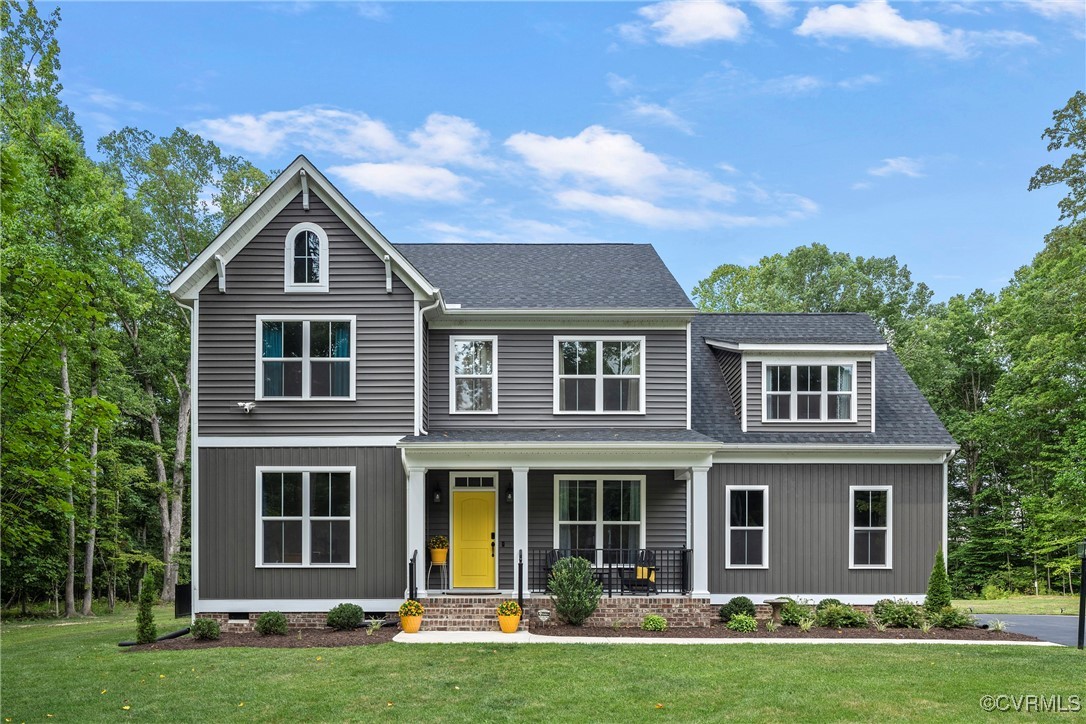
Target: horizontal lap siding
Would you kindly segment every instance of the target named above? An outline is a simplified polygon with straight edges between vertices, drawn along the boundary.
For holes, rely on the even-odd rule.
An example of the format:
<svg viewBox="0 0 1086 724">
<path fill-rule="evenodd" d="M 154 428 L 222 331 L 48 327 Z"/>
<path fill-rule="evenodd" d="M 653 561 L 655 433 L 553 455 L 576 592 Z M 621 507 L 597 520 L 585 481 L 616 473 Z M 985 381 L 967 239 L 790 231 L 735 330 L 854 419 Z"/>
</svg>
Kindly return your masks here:
<svg viewBox="0 0 1086 724">
<path fill-rule="evenodd" d="M 199 598 L 204 599 L 332 599 L 393 598 L 402 596 L 406 583 L 406 562 L 404 554 L 406 507 L 405 481 L 399 451 L 395 448 L 294 448 L 210 448 L 200 449 L 199 510 Z M 352 466 L 356 468 L 356 568 L 256 568 L 256 466 L 286 466 Z"/>
<path fill-rule="evenodd" d="M 199 317 L 199 434 L 203 436 L 410 434 L 413 430 L 414 359 L 414 304 L 412 292 L 394 275 L 392 294 L 385 293 L 385 265 L 311 190 L 309 213 L 303 210 L 299 196 L 281 212 L 227 265 L 227 293 L 219 293 L 214 279 L 201 291 Z M 248 415 L 239 409 L 236 402 L 256 399 L 256 316 L 277 314 L 356 315 L 356 402 L 259 401 L 255 410 Z M 329 238 L 329 293 L 284 293 L 284 252 L 287 232 L 303 220 L 322 226 Z"/>
<path fill-rule="evenodd" d="M 435 330 L 430 332 L 428 345 L 429 419 L 432 430 L 487 427 L 625 427 L 686 427 L 686 335 L 684 330 L 671 330 L 583 332 L 584 337 L 633 335 L 646 337 L 646 415 L 554 415 L 554 337 L 583 334 L 572 330 L 478 330 L 474 332 Z M 498 336 L 498 415 L 449 415 L 449 337 L 454 336 Z"/>
<path fill-rule="evenodd" d="M 747 360 L 747 431 L 800 432 L 852 432 L 869 433 L 871 429 L 872 399 L 872 364 L 870 360 L 861 360 L 857 362 L 856 380 L 857 423 L 805 422 L 781 422 L 763 423 L 762 418 L 762 361 Z"/>
<path fill-rule="evenodd" d="M 716 464 L 710 472 L 709 489 L 710 590 L 714 593 L 829 594 L 915 594 L 925 592 L 936 548 L 942 541 L 942 465 L 820 464 Z M 769 489 L 769 568 L 765 570 L 727 569 L 725 555 L 726 485 L 766 485 Z M 855 485 L 892 486 L 892 570 L 853 570 L 849 568 L 849 487 Z"/>
<path fill-rule="evenodd" d="M 742 373 L 741 354 L 713 349 L 714 354 L 717 360 L 737 414 L 742 414 Z"/>
</svg>

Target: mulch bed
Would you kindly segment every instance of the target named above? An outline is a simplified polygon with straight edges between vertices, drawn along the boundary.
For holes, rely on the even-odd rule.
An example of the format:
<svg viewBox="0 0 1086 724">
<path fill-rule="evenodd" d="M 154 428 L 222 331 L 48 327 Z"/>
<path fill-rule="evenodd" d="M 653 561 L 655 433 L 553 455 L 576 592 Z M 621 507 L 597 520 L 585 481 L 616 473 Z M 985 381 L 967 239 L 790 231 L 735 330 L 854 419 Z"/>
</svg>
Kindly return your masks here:
<svg viewBox="0 0 1086 724">
<path fill-rule="evenodd" d="M 758 631 L 747 633 L 733 632 L 720 623 L 715 623 L 709 627 L 694 627 L 670 628 L 664 632 L 646 631 L 636 628 L 624 628 L 573 626 L 559 624 L 535 625 L 531 626 L 531 633 L 540 635 L 621 638 L 728 638 L 801 639 L 843 639 L 948 640 L 1019 641 L 1037 641 L 1034 637 L 1006 631 L 1001 632 L 976 628 L 948 629 L 935 628 L 926 634 L 918 629 L 891 629 L 881 632 L 873 628 L 813 628 L 807 633 L 794 626 L 782 626 L 773 632 L 767 631 L 761 621 Z"/>
<path fill-rule="evenodd" d="M 129 647 L 134 651 L 152 651 L 233 647 L 276 648 L 316 648 L 373 645 L 388 643 L 400 630 L 398 626 L 392 625 L 383 627 L 368 636 L 366 629 L 357 629 L 353 631 L 338 631 L 330 628 L 316 629 L 290 629 L 285 636 L 273 635 L 263 635 L 250 631 L 241 633 L 224 631 L 219 640 L 197 640 L 189 635 L 150 644 Z"/>
</svg>

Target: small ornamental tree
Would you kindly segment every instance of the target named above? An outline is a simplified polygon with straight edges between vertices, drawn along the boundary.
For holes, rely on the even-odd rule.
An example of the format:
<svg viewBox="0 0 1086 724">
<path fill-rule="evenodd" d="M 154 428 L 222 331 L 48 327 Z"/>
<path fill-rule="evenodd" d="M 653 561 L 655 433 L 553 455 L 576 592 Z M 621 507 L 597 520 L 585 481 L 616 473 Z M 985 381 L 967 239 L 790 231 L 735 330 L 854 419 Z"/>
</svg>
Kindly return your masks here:
<svg viewBox="0 0 1086 724">
<path fill-rule="evenodd" d="M 155 590 L 155 581 L 153 575 L 149 569 L 142 581 L 138 602 L 138 610 L 136 619 L 137 627 L 137 643 L 141 644 L 154 643 L 157 637 L 157 629 L 154 619 L 153 607 L 156 601 Z"/>
<path fill-rule="evenodd" d="M 952 596 L 950 583 L 946 571 L 942 549 L 940 547 L 936 552 L 932 571 L 929 580 L 924 606 L 925 610 L 931 613 L 938 613 L 950 605 Z"/>
<path fill-rule="evenodd" d="M 602 587 L 595 579 L 591 565 L 588 560 L 580 557 L 561 558 L 552 568 L 548 582 L 548 587 L 557 615 L 571 625 L 580 626 L 597 608 L 602 595 Z"/>
</svg>

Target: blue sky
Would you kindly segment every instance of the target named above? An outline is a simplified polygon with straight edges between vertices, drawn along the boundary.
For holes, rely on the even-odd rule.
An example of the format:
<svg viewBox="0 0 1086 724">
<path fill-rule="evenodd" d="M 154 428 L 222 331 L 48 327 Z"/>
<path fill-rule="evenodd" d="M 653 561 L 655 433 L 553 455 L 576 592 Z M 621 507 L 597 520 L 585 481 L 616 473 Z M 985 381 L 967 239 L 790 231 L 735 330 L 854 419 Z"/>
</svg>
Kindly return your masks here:
<svg viewBox="0 0 1086 724">
<path fill-rule="evenodd" d="M 982 287 L 995 292 L 1042 247 L 1044 234 L 1056 224 L 1062 189 L 1027 193 L 1028 178 L 1051 157 L 1039 135 L 1072 94 L 1085 86 L 1082 0 L 1024 0 L 1017 2 L 698 2 L 650 3 L 62 3 L 61 52 L 64 95 L 92 145 L 98 137 L 127 124 L 167 135 L 176 125 L 194 130 L 269 170 L 283 168 L 300 152 L 311 158 L 391 241 L 651 241 L 687 290 L 721 263 L 751 264 L 761 257 L 815 241 L 855 255 L 895 255 L 942 298 Z"/>
</svg>

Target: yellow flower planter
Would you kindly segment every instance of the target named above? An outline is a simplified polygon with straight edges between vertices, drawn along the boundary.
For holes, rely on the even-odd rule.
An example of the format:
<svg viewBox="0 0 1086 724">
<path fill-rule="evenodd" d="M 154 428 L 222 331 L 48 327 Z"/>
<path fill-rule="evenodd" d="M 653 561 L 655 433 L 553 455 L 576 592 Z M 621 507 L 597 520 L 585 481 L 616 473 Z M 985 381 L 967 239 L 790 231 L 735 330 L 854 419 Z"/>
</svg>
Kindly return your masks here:
<svg viewBox="0 0 1086 724">
<path fill-rule="evenodd" d="M 521 614 L 515 615 L 499 615 L 498 617 L 502 633 L 515 633 L 518 629 L 521 618 Z"/>
<path fill-rule="evenodd" d="M 420 629 L 422 621 L 422 615 L 414 616 L 408 616 L 400 615 L 401 628 L 406 633 L 417 633 Z"/>
<path fill-rule="evenodd" d="M 432 563 L 437 564 L 445 564 L 447 560 L 448 548 L 434 548 L 430 550 L 430 554 Z"/>
</svg>

